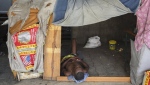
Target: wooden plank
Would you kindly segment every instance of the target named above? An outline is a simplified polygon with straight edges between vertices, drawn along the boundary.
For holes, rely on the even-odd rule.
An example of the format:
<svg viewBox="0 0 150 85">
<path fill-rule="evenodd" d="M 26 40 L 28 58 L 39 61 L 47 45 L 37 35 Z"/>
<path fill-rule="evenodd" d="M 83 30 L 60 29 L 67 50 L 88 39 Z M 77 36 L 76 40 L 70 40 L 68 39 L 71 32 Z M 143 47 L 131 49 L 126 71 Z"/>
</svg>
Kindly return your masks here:
<svg viewBox="0 0 150 85">
<path fill-rule="evenodd" d="M 44 51 L 44 68 L 43 79 L 52 80 L 56 80 L 57 77 L 60 76 L 60 62 L 61 46 L 61 28 L 60 26 L 56 26 L 50 23 L 49 25 L 49 28 L 48 29 L 46 38 L 45 42 Z M 51 22 L 52 18 L 51 16 L 50 22 Z"/>
<path fill-rule="evenodd" d="M 95 82 L 130 82 L 130 77 L 88 77 L 86 80 L 86 81 Z M 70 81 L 66 78 L 68 77 L 62 76 L 58 77 L 57 76 L 57 81 Z"/>
<path fill-rule="evenodd" d="M 12 71 L 14 79 L 17 79 L 17 72 L 13 70 Z"/>
<path fill-rule="evenodd" d="M 125 30 L 125 32 L 130 34 L 131 35 L 135 37 L 137 35 L 130 30 Z"/>
<path fill-rule="evenodd" d="M 56 39 L 55 43 L 56 47 L 53 48 L 57 48 L 59 49 L 57 52 L 57 49 L 55 54 L 54 52 L 54 57 L 53 66 L 54 64 L 53 68 L 54 66 L 53 73 L 52 80 L 56 80 L 57 77 L 60 76 L 60 62 L 61 58 L 60 60 L 61 52 L 61 27 L 59 26 L 55 26 L 55 30 L 56 34 L 55 33 L 56 37 L 53 37 Z"/>
<path fill-rule="evenodd" d="M 13 3 L 17 0 L 12 0 L 12 4 Z"/>
<path fill-rule="evenodd" d="M 47 35 L 44 48 L 44 68 L 43 79 L 51 80 L 52 78 L 52 57 L 53 49 L 49 47 L 51 46 L 48 46 L 52 43 L 51 40 L 50 40 L 53 35 L 54 35 L 54 32 L 53 31 L 49 31 L 48 30 Z M 52 39 L 54 40 L 53 37 Z M 52 36 L 50 36 L 51 34 Z M 48 45 L 48 43 L 49 43 L 49 44 Z"/>
<path fill-rule="evenodd" d="M 76 51 L 76 38 L 73 38 L 72 41 L 72 54 L 77 54 Z"/>
</svg>

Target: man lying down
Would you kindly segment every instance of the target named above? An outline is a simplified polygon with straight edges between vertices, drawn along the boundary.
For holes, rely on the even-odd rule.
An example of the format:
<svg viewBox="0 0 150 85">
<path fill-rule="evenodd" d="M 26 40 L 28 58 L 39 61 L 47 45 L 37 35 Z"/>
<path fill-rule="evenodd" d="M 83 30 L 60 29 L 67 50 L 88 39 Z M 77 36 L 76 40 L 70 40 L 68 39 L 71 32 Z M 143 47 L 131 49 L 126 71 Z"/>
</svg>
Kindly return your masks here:
<svg viewBox="0 0 150 85">
<path fill-rule="evenodd" d="M 89 66 L 82 60 L 78 57 L 74 55 L 68 55 L 66 56 L 62 59 L 61 66 L 61 70 L 64 75 L 68 77 L 68 80 L 72 80 L 71 79 L 75 81 L 76 83 L 80 83 L 84 81 L 85 79 L 86 81 L 86 78 L 90 75 L 87 73 L 89 69 Z"/>
</svg>

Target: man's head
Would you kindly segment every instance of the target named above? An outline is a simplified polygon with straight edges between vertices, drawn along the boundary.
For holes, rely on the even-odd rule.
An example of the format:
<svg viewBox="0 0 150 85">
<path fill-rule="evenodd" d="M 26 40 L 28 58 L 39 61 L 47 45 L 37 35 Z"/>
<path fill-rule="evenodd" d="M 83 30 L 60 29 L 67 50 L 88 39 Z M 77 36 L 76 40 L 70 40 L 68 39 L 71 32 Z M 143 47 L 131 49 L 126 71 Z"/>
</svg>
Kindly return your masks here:
<svg viewBox="0 0 150 85">
<path fill-rule="evenodd" d="M 84 72 L 79 72 L 74 75 L 74 76 L 76 80 L 80 80 L 84 79 Z"/>
</svg>

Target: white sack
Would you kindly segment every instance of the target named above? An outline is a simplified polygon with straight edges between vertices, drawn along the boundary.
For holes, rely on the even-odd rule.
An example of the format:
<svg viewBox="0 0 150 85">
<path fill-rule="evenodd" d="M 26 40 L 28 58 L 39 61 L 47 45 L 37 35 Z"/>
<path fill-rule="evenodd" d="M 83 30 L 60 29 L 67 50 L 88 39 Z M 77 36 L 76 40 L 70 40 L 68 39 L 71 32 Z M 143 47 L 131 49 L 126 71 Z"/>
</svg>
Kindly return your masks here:
<svg viewBox="0 0 150 85">
<path fill-rule="evenodd" d="M 131 54 L 130 69 L 130 73 L 131 83 L 134 85 L 140 85 L 142 83 L 145 71 L 150 70 L 150 49 L 144 44 L 141 50 L 139 51 L 137 51 L 135 50 L 134 41 L 130 40 L 131 44 Z"/>
<path fill-rule="evenodd" d="M 8 20 L 6 20 L 0 25 L 7 25 L 8 24 Z"/>
<path fill-rule="evenodd" d="M 101 46 L 100 37 L 98 36 L 93 36 L 95 37 L 90 37 L 87 42 L 85 46 L 83 47 L 86 48 L 95 48 Z"/>
</svg>

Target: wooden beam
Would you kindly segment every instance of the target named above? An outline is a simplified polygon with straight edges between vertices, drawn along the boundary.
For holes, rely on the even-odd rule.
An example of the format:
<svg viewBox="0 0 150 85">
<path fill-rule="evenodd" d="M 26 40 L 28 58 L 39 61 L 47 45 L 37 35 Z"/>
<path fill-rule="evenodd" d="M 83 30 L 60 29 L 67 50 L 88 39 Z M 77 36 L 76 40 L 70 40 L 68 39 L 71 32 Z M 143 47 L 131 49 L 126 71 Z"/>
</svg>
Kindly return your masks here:
<svg viewBox="0 0 150 85">
<path fill-rule="evenodd" d="M 125 32 L 135 37 L 137 35 L 134 33 L 130 30 L 125 30 Z"/>
<path fill-rule="evenodd" d="M 13 3 L 17 0 L 12 0 L 12 4 Z"/>
<path fill-rule="evenodd" d="M 43 79 L 52 80 L 56 80 L 59 75 L 60 77 L 60 62 L 61 46 L 61 26 L 56 26 L 51 23 L 50 24 L 47 32 L 47 33 L 44 49 L 44 68 Z M 50 22 L 51 22 L 52 18 L 51 16 Z"/>
<path fill-rule="evenodd" d="M 95 82 L 130 82 L 130 77 L 88 77 L 86 80 L 86 81 Z M 57 76 L 57 81 L 70 81 L 66 78 L 68 77 L 62 76 L 58 77 Z"/>
<path fill-rule="evenodd" d="M 77 54 L 76 49 L 76 38 L 73 38 L 72 41 L 72 54 Z"/>
</svg>

